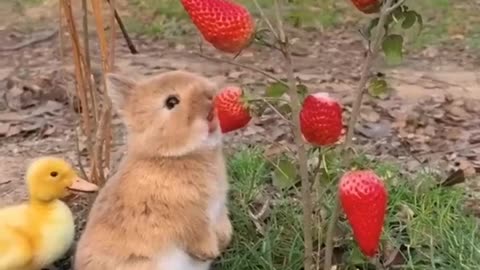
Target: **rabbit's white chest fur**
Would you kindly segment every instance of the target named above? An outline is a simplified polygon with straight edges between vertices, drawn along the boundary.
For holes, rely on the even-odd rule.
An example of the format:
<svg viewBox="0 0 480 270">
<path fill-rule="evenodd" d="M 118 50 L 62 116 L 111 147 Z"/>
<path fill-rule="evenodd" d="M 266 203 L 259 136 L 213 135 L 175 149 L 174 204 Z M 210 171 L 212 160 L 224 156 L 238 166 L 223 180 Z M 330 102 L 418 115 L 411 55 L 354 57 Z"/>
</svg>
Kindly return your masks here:
<svg viewBox="0 0 480 270">
<path fill-rule="evenodd" d="M 192 258 L 184 251 L 178 247 L 172 247 L 170 252 L 161 256 L 158 265 L 158 270 L 168 270 L 173 269 L 190 270 L 206 270 L 210 269 L 211 261 L 203 262 L 198 261 Z M 208 216 L 213 223 L 218 222 L 226 206 L 227 190 L 227 184 L 226 179 L 222 179 L 218 183 L 218 191 L 216 196 L 212 196 L 207 212 Z"/>
<path fill-rule="evenodd" d="M 179 248 L 174 247 L 168 254 L 164 254 L 160 260 L 157 269 L 160 270 L 174 270 L 178 269 L 185 270 L 209 270 L 211 262 L 201 262 L 197 261 L 192 258 L 185 252 Z"/>
</svg>

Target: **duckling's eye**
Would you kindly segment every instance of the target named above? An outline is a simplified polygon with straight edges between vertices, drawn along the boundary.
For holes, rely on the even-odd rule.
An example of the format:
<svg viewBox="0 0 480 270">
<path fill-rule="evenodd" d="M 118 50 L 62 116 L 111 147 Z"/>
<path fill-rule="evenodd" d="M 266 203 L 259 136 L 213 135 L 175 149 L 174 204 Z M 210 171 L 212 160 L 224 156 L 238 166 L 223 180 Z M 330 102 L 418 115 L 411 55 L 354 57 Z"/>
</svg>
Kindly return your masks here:
<svg viewBox="0 0 480 270">
<path fill-rule="evenodd" d="M 49 174 L 53 177 L 56 177 L 58 174 L 58 172 L 54 171 L 53 171 Z"/>
<path fill-rule="evenodd" d="M 165 106 L 170 110 L 174 108 L 176 105 L 180 103 L 180 101 L 177 96 L 171 95 L 169 96 L 168 96 L 165 102 Z"/>
</svg>

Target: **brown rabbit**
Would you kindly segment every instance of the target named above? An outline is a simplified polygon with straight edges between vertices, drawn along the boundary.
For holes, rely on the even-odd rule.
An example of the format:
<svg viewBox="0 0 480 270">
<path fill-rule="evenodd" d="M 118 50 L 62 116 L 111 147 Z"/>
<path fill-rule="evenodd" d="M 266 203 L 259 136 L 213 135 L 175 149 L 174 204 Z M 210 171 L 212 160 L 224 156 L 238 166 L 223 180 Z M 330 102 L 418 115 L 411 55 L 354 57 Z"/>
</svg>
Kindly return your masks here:
<svg viewBox="0 0 480 270">
<path fill-rule="evenodd" d="M 221 133 L 212 103 L 216 88 L 214 84 L 202 76 L 184 71 L 170 71 L 136 83 L 121 75 L 107 74 L 107 87 L 112 103 L 123 119 L 128 131 L 127 153 L 121 162 L 118 172 L 112 176 L 100 192 L 91 210 L 85 230 L 79 241 L 74 261 L 74 269 L 79 270 L 205 270 L 210 268 L 210 264 L 231 241 L 232 229 L 226 205 L 228 187 L 225 162 L 222 151 Z"/>
</svg>

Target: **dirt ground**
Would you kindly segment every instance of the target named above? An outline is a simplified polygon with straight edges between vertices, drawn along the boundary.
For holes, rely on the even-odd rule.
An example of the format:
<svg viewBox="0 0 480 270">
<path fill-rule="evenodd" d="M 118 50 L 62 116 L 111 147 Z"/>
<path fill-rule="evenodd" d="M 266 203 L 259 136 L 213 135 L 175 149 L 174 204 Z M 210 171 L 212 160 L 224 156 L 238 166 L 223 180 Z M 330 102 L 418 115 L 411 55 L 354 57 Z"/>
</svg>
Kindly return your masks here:
<svg viewBox="0 0 480 270">
<path fill-rule="evenodd" d="M 393 90 L 390 96 L 381 100 L 366 98 L 355 138 L 362 150 L 369 154 L 397 162 L 408 171 L 416 171 L 428 167 L 439 170 L 444 176 L 454 169 L 463 169 L 466 176 L 471 176 L 468 183 L 476 189 L 477 181 L 474 175 L 480 171 L 480 77 L 478 71 L 480 53 L 454 45 L 445 47 L 428 47 L 418 52 L 408 54 L 406 61 L 400 67 L 386 68 L 380 60 L 375 69 L 384 72 Z M 23 181 L 24 171 L 29 161 L 41 155 L 56 155 L 64 157 L 76 164 L 77 158 L 75 127 L 79 116 L 71 109 L 69 96 L 74 90 L 71 55 L 67 54 L 61 57 L 56 23 L 47 22 L 33 31 L 27 31 L 3 18 L 0 25 L 0 207 L 26 199 Z M 352 95 L 358 81 L 363 53 L 363 43 L 354 28 L 345 28 L 320 33 L 293 29 L 294 47 L 296 74 L 311 91 L 327 91 L 341 100 L 344 105 L 345 116 L 350 115 Z M 245 88 L 261 94 L 262 87 L 270 81 L 261 75 L 224 62 L 213 62 L 198 55 L 198 38 L 186 38 L 181 42 L 174 42 L 148 37 L 134 35 L 133 40 L 140 53 L 136 55 L 130 54 L 120 34 L 118 34 L 115 65 L 118 72 L 130 76 L 139 77 L 174 69 L 185 69 L 201 73 L 223 83 L 242 84 Z M 264 116 L 254 119 L 246 129 L 227 135 L 226 140 L 230 146 L 263 144 L 270 155 L 283 150 L 282 146 L 291 142 L 285 123 L 267 111 Z M 242 54 L 236 61 L 271 72 L 277 76 L 283 74 L 281 56 L 254 46 Z M 116 133 L 114 163 L 121 157 L 124 138 L 120 121 L 115 118 L 114 123 Z M 204 43 L 202 55 L 226 58 L 231 57 L 220 54 Z M 98 58 L 98 45 L 92 42 L 92 53 Z M 41 40 L 41 41 L 20 47 L 32 39 Z M 70 45 L 67 38 L 64 45 L 67 52 Z"/>
</svg>

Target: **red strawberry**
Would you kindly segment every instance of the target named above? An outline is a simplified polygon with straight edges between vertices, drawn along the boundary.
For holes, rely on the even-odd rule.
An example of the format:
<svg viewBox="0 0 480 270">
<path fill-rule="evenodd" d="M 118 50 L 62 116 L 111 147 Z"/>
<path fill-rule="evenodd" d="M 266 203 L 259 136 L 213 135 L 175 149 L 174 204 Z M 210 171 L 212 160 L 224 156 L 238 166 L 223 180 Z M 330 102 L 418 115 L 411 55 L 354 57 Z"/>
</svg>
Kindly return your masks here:
<svg viewBox="0 0 480 270">
<path fill-rule="evenodd" d="M 249 44 L 254 32 L 255 23 L 248 10 L 244 7 L 229 0 L 181 0 L 184 8 L 189 15 L 193 23 L 198 29 L 206 41 L 210 42 L 213 46 L 219 50 L 230 53 L 237 53 Z"/>
<path fill-rule="evenodd" d="M 379 12 L 380 10 L 381 5 L 379 0 L 351 0 L 357 9 L 366 14 L 370 14 Z"/>
<path fill-rule="evenodd" d="M 377 251 L 385 217 L 388 197 L 387 192 L 381 179 L 371 170 L 358 170 L 348 172 L 344 174 L 340 181 L 339 188 L 339 195 L 342 206 L 353 231 L 354 237 L 361 250 L 366 256 L 373 257 Z"/>
<path fill-rule="evenodd" d="M 304 101 L 299 117 L 300 117 L 300 127 L 305 140 L 312 144 L 320 146 L 328 145 L 337 142 L 341 134 L 343 125 L 342 122 L 342 109 L 338 102 L 329 96 L 328 93 L 316 93 L 307 96 Z"/>
<path fill-rule="evenodd" d="M 243 101 L 241 100 L 243 96 L 243 91 L 238 87 L 234 86 L 230 86 L 221 90 L 221 92 L 216 96 L 214 101 L 215 107 L 222 133 L 226 133 L 246 126 L 251 119 L 251 116 L 247 107 Z"/>
</svg>

